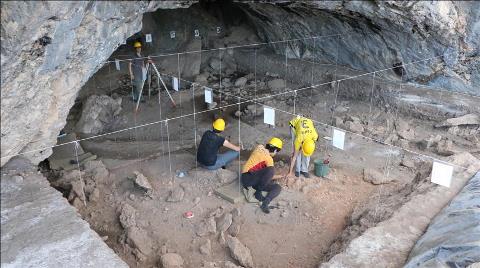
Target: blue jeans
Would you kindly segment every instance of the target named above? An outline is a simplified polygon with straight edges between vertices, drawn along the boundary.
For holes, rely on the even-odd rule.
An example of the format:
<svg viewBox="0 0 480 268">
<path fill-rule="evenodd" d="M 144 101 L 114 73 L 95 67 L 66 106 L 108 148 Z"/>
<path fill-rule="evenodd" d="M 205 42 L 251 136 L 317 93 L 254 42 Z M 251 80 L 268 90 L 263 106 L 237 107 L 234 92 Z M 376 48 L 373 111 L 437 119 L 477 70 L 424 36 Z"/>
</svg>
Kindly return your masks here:
<svg viewBox="0 0 480 268">
<path fill-rule="evenodd" d="M 217 159 L 215 164 L 211 166 L 205 166 L 201 165 L 205 168 L 209 170 L 216 170 L 226 165 L 234 160 L 239 156 L 239 152 L 231 150 L 228 151 L 222 154 L 217 154 Z"/>
</svg>

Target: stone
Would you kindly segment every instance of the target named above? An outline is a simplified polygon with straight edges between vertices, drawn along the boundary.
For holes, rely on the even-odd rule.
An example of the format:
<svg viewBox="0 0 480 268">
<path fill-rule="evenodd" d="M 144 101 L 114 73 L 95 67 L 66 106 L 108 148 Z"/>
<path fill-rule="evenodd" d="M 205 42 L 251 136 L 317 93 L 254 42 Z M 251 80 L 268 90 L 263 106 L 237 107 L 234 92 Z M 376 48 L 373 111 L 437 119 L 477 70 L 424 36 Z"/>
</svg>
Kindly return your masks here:
<svg viewBox="0 0 480 268">
<path fill-rule="evenodd" d="M 205 243 L 202 244 L 199 249 L 200 253 L 204 255 L 210 255 L 211 253 L 211 242 L 208 238 L 205 242 Z"/>
<path fill-rule="evenodd" d="M 236 237 L 228 236 L 227 239 L 227 245 L 233 258 L 239 262 L 240 264 L 246 268 L 250 268 L 254 267 L 253 260 L 250 250 L 237 239 Z"/>
<path fill-rule="evenodd" d="M 363 181 L 371 183 L 375 185 L 386 184 L 395 181 L 390 175 L 387 179 L 387 176 L 384 176 L 384 174 L 374 169 L 369 168 L 365 168 L 363 171 Z"/>
<path fill-rule="evenodd" d="M 142 189 L 148 194 L 153 192 L 153 188 L 150 183 L 148 179 L 141 173 L 137 171 L 134 171 L 134 175 L 133 180 L 135 185 L 138 187 Z"/>
<path fill-rule="evenodd" d="M 362 124 L 358 122 L 349 121 L 345 123 L 346 128 L 351 131 L 355 133 L 363 133 L 364 129 Z"/>
<path fill-rule="evenodd" d="M 182 268 L 184 264 L 184 260 L 183 259 L 179 254 L 173 253 L 167 253 L 161 256 L 161 260 L 162 268 Z"/>
<path fill-rule="evenodd" d="M 339 127 L 343 125 L 344 122 L 342 118 L 340 117 L 335 117 L 335 126 Z"/>
<path fill-rule="evenodd" d="M 412 159 L 405 156 L 404 156 L 401 161 L 400 165 L 410 168 L 415 168 L 415 163 Z"/>
<path fill-rule="evenodd" d="M 226 243 L 225 235 L 222 231 L 219 235 L 218 240 L 219 244 L 223 246 L 227 244 Z"/>
<path fill-rule="evenodd" d="M 214 217 L 210 217 L 207 219 L 205 219 L 199 223 L 196 227 L 195 233 L 199 236 L 201 237 L 216 233 L 216 222 Z"/>
<path fill-rule="evenodd" d="M 344 113 L 348 112 L 349 108 L 344 106 L 338 105 L 340 106 L 336 106 L 334 109 L 334 112 L 337 113 Z"/>
<path fill-rule="evenodd" d="M 234 208 L 231 212 L 231 213 L 233 217 L 233 219 L 236 219 L 242 215 L 240 214 L 242 214 L 240 209 L 238 208 Z"/>
<path fill-rule="evenodd" d="M 273 91 L 283 90 L 285 87 L 285 80 L 283 79 L 275 79 L 267 82 L 267 87 Z"/>
<path fill-rule="evenodd" d="M 136 226 L 136 216 L 135 218 L 136 210 L 132 206 L 127 203 L 122 206 L 122 207 L 119 219 L 121 226 L 125 229 Z"/>
<path fill-rule="evenodd" d="M 109 171 L 101 160 L 93 160 L 84 163 L 84 170 L 87 176 L 91 176 L 96 182 L 100 182 L 105 180 L 109 175 Z"/>
<path fill-rule="evenodd" d="M 233 217 L 231 213 L 225 213 L 216 221 L 217 232 L 225 232 L 231 226 Z"/>
<path fill-rule="evenodd" d="M 202 83 L 207 83 L 208 81 L 208 77 L 210 76 L 209 73 L 205 72 L 203 73 L 202 73 L 196 76 L 195 81 L 195 82 Z"/>
<path fill-rule="evenodd" d="M 446 139 L 438 142 L 436 148 L 436 153 L 443 156 L 451 156 L 451 155 L 455 154 L 455 150 L 453 148 L 453 144 L 452 140 Z"/>
<path fill-rule="evenodd" d="M 142 254 L 149 255 L 152 253 L 152 242 L 150 237 L 145 230 L 139 228 L 135 226 L 127 229 L 127 240 L 131 246 L 138 249 Z"/>
<path fill-rule="evenodd" d="M 248 80 L 246 77 L 241 77 L 237 79 L 234 84 L 235 87 L 244 87 L 246 84 Z"/>
<path fill-rule="evenodd" d="M 105 95 L 91 95 L 84 104 L 82 112 L 80 119 L 76 125 L 76 131 L 81 133 L 92 134 L 99 134 L 104 132 L 108 130 L 107 126 L 112 125 L 116 118 L 120 114 L 121 108 L 122 98 L 114 99 Z"/>
<path fill-rule="evenodd" d="M 98 188 L 95 188 L 89 196 L 89 201 L 92 202 L 97 202 L 99 200 L 100 196 L 100 192 Z"/>
<path fill-rule="evenodd" d="M 480 119 L 479 115 L 475 114 L 467 114 L 462 116 L 448 119 L 434 126 L 438 128 L 443 127 L 448 127 L 466 125 L 480 125 Z"/>
<path fill-rule="evenodd" d="M 409 141 L 414 139 L 415 137 L 415 132 L 413 128 L 411 128 L 407 122 L 400 119 L 395 122 L 395 128 L 397 132 L 398 136 L 399 136 L 404 139 Z"/>
<path fill-rule="evenodd" d="M 242 224 L 240 220 L 236 220 L 232 222 L 232 223 L 228 229 L 228 233 L 232 236 L 237 237 L 240 232 Z"/>
<path fill-rule="evenodd" d="M 179 202 L 183 200 L 185 193 L 182 187 L 176 187 L 171 191 L 167 199 L 165 200 L 168 202 Z"/>
</svg>

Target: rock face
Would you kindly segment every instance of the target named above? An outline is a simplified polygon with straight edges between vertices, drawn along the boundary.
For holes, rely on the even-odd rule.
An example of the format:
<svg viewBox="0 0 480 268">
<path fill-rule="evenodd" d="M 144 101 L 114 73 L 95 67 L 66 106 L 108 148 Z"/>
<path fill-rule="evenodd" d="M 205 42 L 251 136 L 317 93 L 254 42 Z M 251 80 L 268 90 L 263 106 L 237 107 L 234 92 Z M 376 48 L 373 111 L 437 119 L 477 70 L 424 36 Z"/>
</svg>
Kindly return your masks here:
<svg viewBox="0 0 480 268">
<path fill-rule="evenodd" d="M 87 100 L 83 107 L 82 114 L 80 119 L 76 126 L 78 132 L 90 134 L 99 134 L 109 129 L 109 125 L 113 123 L 116 116 L 120 113 L 122 100 L 121 98 L 114 99 L 108 96 L 104 95 L 99 96 L 95 95 L 91 95 Z"/>
<path fill-rule="evenodd" d="M 82 86 L 101 66 L 119 45 L 130 36 L 142 28 L 142 14 L 161 8 L 173 8 L 188 7 L 193 1 L 122 2 L 84 2 L 80 1 L 64 2 L 33 2 L 2 2 L 1 21 L 1 89 L 1 133 L 2 137 L 1 160 L 2 166 L 10 159 L 9 155 L 54 145 L 58 134 L 65 124 L 67 115 L 74 102 L 78 92 Z M 52 150 L 49 149 L 25 156 L 37 163 L 50 155 Z"/>
<path fill-rule="evenodd" d="M 244 245 L 235 237 L 228 236 L 227 240 L 227 244 L 233 258 L 234 258 L 243 266 L 247 268 L 255 267 L 253 265 L 253 261 L 250 250 Z"/>
<path fill-rule="evenodd" d="M 313 54 L 318 58 L 328 59 L 334 62 L 337 54 L 337 49 L 341 48 L 338 59 L 338 63 L 365 70 L 374 70 L 393 67 L 393 64 L 415 62 L 422 59 L 444 56 L 431 61 L 431 64 L 412 64 L 405 67 L 404 77 L 408 80 L 429 84 L 480 95 L 480 73 L 479 65 L 480 32 L 478 26 L 480 15 L 480 2 L 470 1 L 353 1 L 280 1 L 282 6 L 281 8 L 271 4 L 250 4 L 241 6 L 254 26 L 260 38 L 264 40 L 282 40 L 309 36 L 342 34 L 336 37 L 317 39 L 314 47 L 312 42 L 301 45 L 297 42 L 289 42 L 286 49 L 285 43 L 277 43 L 272 46 L 278 54 L 300 57 L 311 58 Z M 395 75 L 392 71 L 390 75 Z"/>
</svg>

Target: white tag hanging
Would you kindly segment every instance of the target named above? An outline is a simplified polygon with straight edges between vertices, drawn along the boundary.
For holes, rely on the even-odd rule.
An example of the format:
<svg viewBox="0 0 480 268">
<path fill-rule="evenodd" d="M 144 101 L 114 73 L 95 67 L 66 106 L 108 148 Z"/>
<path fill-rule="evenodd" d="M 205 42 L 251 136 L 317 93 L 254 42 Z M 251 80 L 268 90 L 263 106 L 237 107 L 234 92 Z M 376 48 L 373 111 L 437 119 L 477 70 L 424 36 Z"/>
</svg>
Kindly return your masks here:
<svg viewBox="0 0 480 268">
<path fill-rule="evenodd" d="M 337 148 L 343 150 L 344 150 L 345 132 L 337 129 L 333 129 L 332 141 L 332 145 Z"/>
<path fill-rule="evenodd" d="M 440 185 L 447 187 L 450 187 L 452 178 L 453 170 L 453 166 L 439 162 L 435 161 L 434 160 L 432 168 L 431 181 L 431 182 Z"/>
<path fill-rule="evenodd" d="M 150 34 L 146 34 L 145 39 L 146 39 L 146 43 L 151 43 L 152 41 L 152 35 Z"/>
<path fill-rule="evenodd" d="M 117 70 L 120 70 L 120 63 L 118 59 L 115 59 L 115 65 Z"/>
<path fill-rule="evenodd" d="M 179 90 L 178 79 L 179 78 L 173 77 L 172 80 L 172 86 L 175 91 L 178 91 Z"/>
<path fill-rule="evenodd" d="M 176 32 L 174 31 L 170 31 L 170 38 L 173 39 L 176 37 Z"/>
<path fill-rule="evenodd" d="M 216 29 L 216 33 L 219 34 L 221 33 L 221 27 L 217 27 Z"/>
<path fill-rule="evenodd" d="M 274 126 L 275 126 L 275 110 L 269 107 L 264 106 L 264 123 L 267 124 Z"/>
<path fill-rule="evenodd" d="M 126 45 L 127 41 L 126 38 L 124 41 L 123 39 L 122 45 Z"/>
<path fill-rule="evenodd" d="M 205 88 L 204 96 L 205 94 L 205 102 L 211 104 L 213 102 L 212 91 L 210 88 L 205 87 L 204 90 Z"/>
<path fill-rule="evenodd" d="M 199 30 L 197 29 L 194 30 L 195 37 L 199 37 L 200 35 Z"/>
</svg>

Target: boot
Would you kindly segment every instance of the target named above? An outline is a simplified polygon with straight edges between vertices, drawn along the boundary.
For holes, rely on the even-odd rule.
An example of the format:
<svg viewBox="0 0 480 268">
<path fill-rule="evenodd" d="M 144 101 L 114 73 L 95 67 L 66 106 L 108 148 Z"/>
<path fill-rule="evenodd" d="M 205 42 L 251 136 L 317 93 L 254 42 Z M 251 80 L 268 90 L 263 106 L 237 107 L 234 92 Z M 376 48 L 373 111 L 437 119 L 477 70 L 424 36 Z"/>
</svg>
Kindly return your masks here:
<svg viewBox="0 0 480 268">
<path fill-rule="evenodd" d="M 269 205 L 268 207 L 268 202 L 264 201 L 263 201 L 261 206 L 260 207 L 262 211 L 266 214 L 269 214 L 270 212 Z"/>
</svg>

